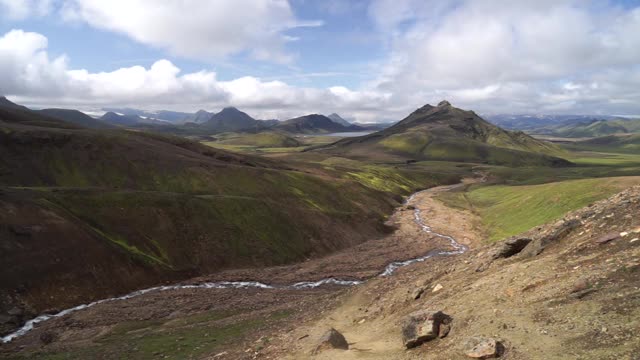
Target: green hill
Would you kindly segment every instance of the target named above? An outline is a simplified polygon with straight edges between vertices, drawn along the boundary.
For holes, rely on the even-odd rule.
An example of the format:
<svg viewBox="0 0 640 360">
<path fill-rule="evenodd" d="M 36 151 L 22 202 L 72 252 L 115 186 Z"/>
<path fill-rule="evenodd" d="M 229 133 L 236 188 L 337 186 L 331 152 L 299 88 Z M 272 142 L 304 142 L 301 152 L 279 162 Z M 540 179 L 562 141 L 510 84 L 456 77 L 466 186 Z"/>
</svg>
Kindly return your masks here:
<svg viewBox="0 0 640 360">
<path fill-rule="evenodd" d="M 303 145 L 298 140 L 286 134 L 278 132 L 260 132 L 253 134 L 235 134 L 227 139 L 220 141 L 221 144 L 232 145 L 241 145 L 252 146 L 262 148 L 276 148 L 297 147 Z"/>
<path fill-rule="evenodd" d="M 574 142 L 565 146 L 569 149 L 578 150 L 621 153 L 636 154 L 640 154 L 640 134 L 624 134 L 622 135 L 613 135 L 598 137 L 586 140 Z"/>
<path fill-rule="evenodd" d="M 281 160 L 277 161 L 214 149 L 183 138 L 123 130 L 63 128 L 66 123 L 31 112 L 0 110 L 0 242 L 3 271 L 0 275 L 0 292 L 7 294 L 18 288 L 26 289 L 14 297 L 0 299 L 0 311 L 5 312 L 17 303 L 35 313 L 54 307 L 62 308 L 167 281 L 211 273 L 221 269 L 283 264 L 325 254 L 381 236 L 389 230 L 383 224 L 388 214 L 398 205 L 399 195 L 439 182 L 434 175 L 419 181 L 405 177 L 401 171 L 395 171 L 392 179 L 387 172 L 371 172 L 367 181 L 334 171 L 300 168 Z M 383 177 L 387 187 L 372 186 L 378 177 Z M 396 182 L 403 186 L 390 186 Z"/>
<path fill-rule="evenodd" d="M 274 129 L 291 133 L 312 134 L 335 133 L 340 132 L 359 131 L 363 130 L 361 127 L 354 125 L 345 126 L 323 115 L 315 114 L 311 114 L 287 120 L 276 125 Z"/>
<path fill-rule="evenodd" d="M 564 124 L 547 126 L 531 130 L 530 133 L 542 135 L 573 138 L 590 137 L 598 137 L 617 134 L 634 133 L 640 132 L 640 120 L 636 119 L 615 119 L 611 120 L 596 120 L 574 124 Z"/>
<path fill-rule="evenodd" d="M 360 137 L 344 139 L 321 149 L 324 151 L 356 157 L 381 157 L 420 160 L 438 160 L 472 162 L 506 165 L 534 165 L 567 166 L 569 162 L 558 157 L 563 155 L 563 150 L 555 145 L 535 139 L 521 132 L 510 132 L 488 123 L 473 112 L 457 109 L 444 100 L 437 106 L 425 105 L 398 123 L 384 130 Z"/>
</svg>

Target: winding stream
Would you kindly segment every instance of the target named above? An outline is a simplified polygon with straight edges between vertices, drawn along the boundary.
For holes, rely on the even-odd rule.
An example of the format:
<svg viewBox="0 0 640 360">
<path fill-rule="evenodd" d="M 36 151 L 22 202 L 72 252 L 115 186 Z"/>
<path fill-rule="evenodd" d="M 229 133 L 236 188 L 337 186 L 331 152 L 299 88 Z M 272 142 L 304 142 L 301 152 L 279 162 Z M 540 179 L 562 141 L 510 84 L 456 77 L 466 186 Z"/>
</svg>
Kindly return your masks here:
<svg viewBox="0 0 640 360">
<path fill-rule="evenodd" d="M 180 285 L 160 286 L 139 290 L 122 296 L 104 299 L 70 308 L 54 314 L 43 314 L 26 322 L 20 329 L 1 338 L 3 343 L 7 343 L 25 334 L 33 329 L 35 325 L 50 319 L 59 317 L 103 303 L 129 299 L 151 292 L 184 289 L 202 288 L 207 289 L 248 288 L 275 289 L 311 289 L 326 285 L 353 286 L 362 284 L 365 280 L 348 280 L 332 278 L 327 278 L 316 281 L 309 281 L 299 282 L 287 285 L 271 285 L 255 281 L 232 281 L 210 282 L 193 285 Z M 453 250 L 432 250 L 423 256 L 401 261 L 390 262 L 381 273 L 376 276 L 383 277 L 392 275 L 397 269 L 438 256 L 450 256 L 464 253 L 468 250 L 467 246 L 459 243 L 451 236 L 440 234 L 432 230 L 424 221 L 421 215 L 421 210 L 416 208 L 414 212 L 414 221 L 424 232 L 449 241 Z M 405 204 L 411 203 L 417 195 L 430 190 L 424 190 L 413 194 L 406 200 Z"/>
</svg>

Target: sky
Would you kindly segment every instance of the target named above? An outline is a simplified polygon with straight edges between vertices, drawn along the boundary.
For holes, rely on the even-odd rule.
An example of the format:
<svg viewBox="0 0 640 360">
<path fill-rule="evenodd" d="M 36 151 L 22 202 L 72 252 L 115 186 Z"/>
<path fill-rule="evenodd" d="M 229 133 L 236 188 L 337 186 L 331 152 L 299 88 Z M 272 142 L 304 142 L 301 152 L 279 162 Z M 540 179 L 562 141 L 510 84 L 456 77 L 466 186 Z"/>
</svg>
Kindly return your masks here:
<svg viewBox="0 0 640 360">
<path fill-rule="evenodd" d="M 486 114 L 640 114 L 640 0 L 595 1 L 583 0 L 438 0 L 163 0 L 0 0 L 0 95 L 30 107 L 66 107 L 90 111 L 106 107 L 130 107 L 147 110 L 217 111 L 226 106 L 235 106 L 258 118 L 288 118 L 310 113 L 338 113 L 351 121 L 374 122 L 399 120 L 418 107 L 446 99 L 455 106 Z"/>
</svg>

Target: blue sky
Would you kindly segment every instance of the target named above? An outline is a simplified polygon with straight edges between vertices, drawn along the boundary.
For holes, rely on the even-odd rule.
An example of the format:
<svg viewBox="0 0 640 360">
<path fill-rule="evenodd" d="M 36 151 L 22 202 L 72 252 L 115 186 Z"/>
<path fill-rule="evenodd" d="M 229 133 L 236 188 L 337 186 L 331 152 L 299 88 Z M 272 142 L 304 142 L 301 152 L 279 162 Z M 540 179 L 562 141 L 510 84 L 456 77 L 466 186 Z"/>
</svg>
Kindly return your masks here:
<svg viewBox="0 0 640 360">
<path fill-rule="evenodd" d="M 336 111 L 349 118 L 364 121 L 396 120 L 419 106 L 446 98 L 456 105 L 485 113 L 593 113 L 640 114 L 640 1 L 529 1 L 479 0 L 475 1 L 393 0 L 348 1 L 280 0 L 155 1 L 147 0 L 0 0 L 0 89 L 0 93 L 31 106 L 64 106 L 92 110 L 107 106 L 130 106 L 147 109 L 216 110 L 227 105 L 239 106 L 257 117 L 289 117 L 311 112 L 329 113 Z"/>
</svg>

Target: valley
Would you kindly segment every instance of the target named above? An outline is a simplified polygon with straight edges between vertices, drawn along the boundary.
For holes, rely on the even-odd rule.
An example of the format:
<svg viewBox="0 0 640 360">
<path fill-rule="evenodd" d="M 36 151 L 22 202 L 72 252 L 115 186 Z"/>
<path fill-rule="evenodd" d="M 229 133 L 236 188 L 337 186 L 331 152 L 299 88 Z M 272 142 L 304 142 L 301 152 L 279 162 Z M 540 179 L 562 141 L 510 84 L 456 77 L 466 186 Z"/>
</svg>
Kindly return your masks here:
<svg viewBox="0 0 640 360">
<path fill-rule="evenodd" d="M 507 266 L 522 275 L 529 266 L 546 268 L 533 279 L 509 273 L 508 287 L 546 286 L 562 259 L 586 244 L 575 232 L 533 260 L 510 260 L 503 265 L 487 257 L 513 236 L 540 236 L 560 225 L 572 213 L 623 191 L 628 202 L 610 210 L 615 216 L 594 220 L 614 223 L 597 227 L 583 221 L 596 238 L 612 227 L 631 234 L 636 220 L 623 214 L 638 202 L 631 195 L 640 181 L 640 160 L 631 147 L 600 146 L 601 140 L 549 142 L 492 125 L 471 111 L 461 110 L 444 101 L 436 106 L 426 105 L 391 127 L 366 134 L 334 133 L 324 118 L 311 117 L 283 123 L 284 128 L 246 132 L 237 130 L 208 133 L 158 132 L 133 126 L 88 126 L 63 120 L 66 114 L 79 115 L 65 111 L 35 112 L 17 105 L 0 108 L 0 214 L 4 270 L 1 278 L 4 344 L 0 346 L 0 357 L 12 359 L 121 358 L 308 358 L 320 333 L 333 326 L 353 343 L 351 351 L 329 350 L 314 358 L 417 358 L 433 350 L 444 360 L 460 352 L 438 342 L 410 352 L 403 349 L 398 333 L 400 319 L 420 302 L 409 297 L 418 290 L 433 306 L 464 315 L 454 315 L 454 332 L 443 340 L 447 345 L 468 335 L 500 335 L 510 358 L 529 359 L 531 343 L 521 340 L 538 326 L 538 297 L 526 295 L 519 304 L 524 312 L 516 314 L 504 310 L 506 327 L 496 329 L 489 315 L 471 315 L 471 310 L 513 306 L 511 295 L 504 299 L 497 288 L 469 284 L 503 283 Z M 628 251 L 608 267 L 594 268 L 593 277 L 605 278 L 626 268 L 633 273 L 634 243 L 610 251 Z M 480 305 L 456 300 L 452 287 L 482 300 Z M 611 299 L 600 291 L 597 298 L 584 300 L 594 307 Z M 632 296 L 622 306 L 634 306 L 635 296 L 624 280 L 619 285 Z M 569 271 L 560 279 L 566 288 L 575 278 Z M 562 358 L 560 348 L 551 341 L 552 358 Z M 609 350 L 624 357 L 632 345 Z M 609 248 L 597 247 L 590 256 L 605 256 Z M 633 321 L 616 330 L 624 337 Z M 549 299 L 557 299 L 557 289 L 548 289 Z M 37 322 L 26 322 L 45 313 Z M 480 325 L 494 329 L 489 334 Z M 570 304 L 563 311 L 574 311 Z"/>
<path fill-rule="evenodd" d="M 640 360 L 640 0 L 505 1 L 327 0 L 103 1 L 89 0 L 0 0 L 0 231 L 0 360 L 465 360 Z"/>
</svg>

